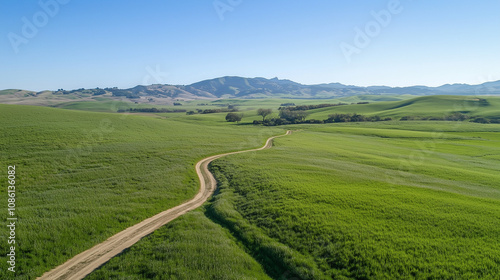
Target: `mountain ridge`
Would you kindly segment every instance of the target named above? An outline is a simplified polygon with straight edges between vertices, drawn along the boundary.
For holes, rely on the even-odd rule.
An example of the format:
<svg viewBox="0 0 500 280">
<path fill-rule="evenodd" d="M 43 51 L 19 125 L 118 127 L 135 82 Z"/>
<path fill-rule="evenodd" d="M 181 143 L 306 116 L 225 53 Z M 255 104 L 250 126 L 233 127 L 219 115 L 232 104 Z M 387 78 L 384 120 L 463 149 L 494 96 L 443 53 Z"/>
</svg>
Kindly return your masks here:
<svg viewBox="0 0 500 280">
<path fill-rule="evenodd" d="M 54 91 L 45 91 L 37 92 L 22 90 L 0 90 L 0 103 L 7 97 L 14 95 L 20 100 L 35 98 L 41 95 L 47 96 L 80 97 L 113 97 L 130 99 L 132 101 L 148 100 L 149 102 L 158 101 L 212 99 L 225 99 L 229 98 L 240 99 L 275 98 L 320 99 L 343 97 L 358 95 L 399 95 L 403 94 L 419 96 L 428 95 L 495 95 L 500 94 L 500 81 L 487 82 L 479 85 L 459 84 L 446 84 L 438 87 L 416 86 L 401 87 L 379 86 L 364 86 L 347 85 L 336 82 L 311 85 L 306 85 L 289 80 L 275 78 L 269 79 L 260 77 L 250 78 L 235 76 L 225 76 L 201 81 L 188 85 L 178 85 L 162 84 L 140 85 L 127 89 L 112 88 L 78 89 L 68 91 L 61 89 Z"/>
</svg>

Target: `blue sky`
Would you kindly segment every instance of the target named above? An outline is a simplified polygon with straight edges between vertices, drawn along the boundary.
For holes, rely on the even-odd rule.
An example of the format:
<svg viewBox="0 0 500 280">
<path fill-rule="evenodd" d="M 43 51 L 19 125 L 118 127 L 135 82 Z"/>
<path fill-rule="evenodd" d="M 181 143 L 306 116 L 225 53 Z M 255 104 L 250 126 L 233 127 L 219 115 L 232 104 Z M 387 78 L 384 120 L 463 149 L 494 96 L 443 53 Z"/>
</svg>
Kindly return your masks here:
<svg viewBox="0 0 500 280">
<path fill-rule="evenodd" d="M 500 0 L 469 1 L 393 0 L 359 0 L 355 1 L 333 0 L 277 0 L 273 1 L 253 0 L 145 0 L 141 1 L 81 0 L 1 0 L 0 6 L 0 89 L 19 88 L 32 90 L 107 87 L 117 86 L 123 88 L 152 83 L 185 84 L 227 75 L 289 79 L 306 84 L 338 82 L 363 86 L 372 85 L 404 86 L 417 85 L 437 86 L 448 83 L 465 83 L 476 84 L 500 78 Z"/>
</svg>

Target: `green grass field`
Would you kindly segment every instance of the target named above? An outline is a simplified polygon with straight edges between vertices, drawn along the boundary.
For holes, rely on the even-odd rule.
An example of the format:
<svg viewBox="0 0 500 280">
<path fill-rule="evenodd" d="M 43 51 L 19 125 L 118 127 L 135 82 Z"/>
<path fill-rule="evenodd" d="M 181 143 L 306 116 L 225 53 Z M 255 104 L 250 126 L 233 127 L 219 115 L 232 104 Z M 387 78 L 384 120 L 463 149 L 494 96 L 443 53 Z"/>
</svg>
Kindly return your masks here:
<svg viewBox="0 0 500 280">
<path fill-rule="evenodd" d="M 390 122 L 315 126 L 296 126 L 304 130 L 277 140 L 273 149 L 249 154 L 236 155 L 218 160 L 211 166 L 218 179 L 220 190 L 205 212 L 212 220 L 228 229 L 246 251 L 256 259 L 273 279 L 497 279 L 500 275 L 500 205 L 500 190 L 498 186 L 500 162 L 500 126 L 449 122 Z M 136 248 L 115 260 L 114 264 L 106 265 L 95 275 L 135 275 L 140 263 L 132 261 L 142 255 Z M 168 241 L 174 238 L 177 233 L 164 232 Z M 196 245 L 194 251 L 203 250 L 203 242 Z M 202 257 L 193 257 L 193 262 L 200 262 Z M 165 259 L 162 266 L 172 268 Z M 125 262 L 126 266 L 117 268 L 116 264 Z"/>
<path fill-rule="evenodd" d="M 404 116 L 437 117 L 441 117 L 458 112 L 472 116 L 499 118 L 498 109 L 500 106 L 500 97 L 441 96 L 424 96 L 401 101 L 378 102 L 364 105 L 351 105 L 318 109 L 309 111 L 308 119 L 317 119 L 322 120 L 328 118 L 328 115 L 336 113 L 356 113 L 369 116 L 374 115 L 378 115 L 382 117 L 390 117 L 398 119 Z M 481 102 L 480 99 L 486 99 L 487 103 Z"/>
<path fill-rule="evenodd" d="M 133 279 L 259 279 L 270 279 L 258 262 L 249 255 L 237 244 L 237 240 L 223 227 L 210 221 L 201 210 L 195 210 L 171 222 L 143 240 L 135 246 L 125 252 L 118 258 L 114 258 L 107 264 L 105 269 L 99 269 L 84 279 L 90 280 L 113 279 L 125 279 L 133 277 Z"/>
<path fill-rule="evenodd" d="M 218 179 L 220 190 L 204 213 L 215 222 L 223 226 L 237 239 L 240 246 L 259 262 L 272 279 L 497 279 L 500 275 L 500 190 L 498 186 L 500 162 L 500 126 L 457 122 L 385 122 L 379 123 L 336 124 L 320 126 L 297 126 L 293 128 L 302 130 L 284 138 L 277 139 L 273 149 L 249 154 L 235 155 L 218 160 L 211 166 Z M 138 249 L 133 249 L 101 268 L 95 275 L 136 275 L 141 264 L 132 260 L 153 251 L 140 251 L 143 245 L 136 245 Z M 165 260 L 159 265 L 165 272 L 175 269 L 178 265 Z M 176 232 L 163 231 L 166 241 L 176 237 Z M 194 251 L 203 250 L 203 241 L 192 245 Z M 203 262 L 203 258 L 197 255 L 191 260 L 195 263 Z M 182 241 L 176 241 L 171 246 L 181 245 Z M 151 237 L 143 242 L 154 242 Z M 217 261 L 225 258 L 218 256 Z"/>
<path fill-rule="evenodd" d="M 259 108 L 272 108 L 276 110 L 284 103 L 293 103 L 297 105 L 308 105 L 324 103 L 351 103 L 364 102 L 397 101 L 410 99 L 416 97 L 409 95 L 385 95 L 381 96 L 371 95 L 361 95 L 332 99 L 314 99 L 316 100 L 305 99 L 227 99 L 211 101 L 207 100 L 181 101 L 176 101 L 183 106 L 164 105 L 160 105 L 149 103 L 142 103 L 138 104 L 128 101 L 123 101 L 113 100 L 108 97 L 93 97 L 94 101 L 78 101 L 62 102 L 51 106 L 64 109 L 104 112 L 115 112 L 121 109 L 137 108 L 178 109 L 183 109 L 188 111 L 200 109 L 216 109 L 227 108 L 227 105 L 233 105 L 241 111 L 255 111 Z M 6 94 L 11 92 L 5 91 Z"/>
<path fill-rule="evenodd" d="M 222 188 L 211 213 L 221 223 L 234 231 L 251 250 L 259 250 L 259 245 L 238 229 L 244 224 L 261 231 L 257 236 L 264 241 L 268 237 L 290 249 L 290 256 L 297 255 L 313 261 L 306 265 L 302 262 L 291 262 L 283 269 L 295 271 L 299 279 L 431 279 L 496 279 L 500 277 L 500 189 L 498 185 L 500 164 L 500 126 L 429 122 L 403 125 L 397 129 L 388 129 L 387 125 L 370 124 L 330 125 L 307 129 L 276 141 L 276 147 L 248 157 L 239 154 L 219 160 L 211 167 L 217 174 Z M 260 262 L 265 266 L 273 267 L 273 263 L 267 263 L 268 258 L 261 257 Z M 311 276 L 316 269 L 322 270 L 322 276 Z M 389 125 L 400 126 L 394 122 Z"/>
<path fill-rule="evenodd" d="M 259 147 L 268 136 L 283 134 L 286 129 L 296 130 L 292 135 L 277 139 L 273 149 L 226 157 L 214 162 L 211 167 L 219 182 L 219 190 L 212 200 L 203 207 L 176 220 L 147 237 L 87 277 L 93 279 L 500 279 L 500 174 L 500 125 L 462 122 L 401 121 L 265 127 L 249 125 L 254 119 L 260 119 L 256 112 L 257 108 L 274 108 L 287 100 L 243 100 L 240 105 L 245 116 L 240 125 L 224 122 L 225 113 L 188 116 L 184 113 L 146 114 L 117 114 L 80 111 L 90 106 L 92 111 L 105 111 L 111 106 L 103 99 L 103 104 L 76 104 L 78 111 L 28 106 L 0 105 L 0 161 L 4 166 L 16 164 L 18 179 L 18 258 L 16 279 L 32 279 L 117 232 L 161 211 L 181 203 L 196 194 L 198 183 L 193 165 L 200 159 L 213 154 Z M 334 113 L 355 113 L 386 116 L 431 116 L 459 111 L 476 116 L 498 117 L 500 98 L 485 97 L 489 105 L 478 104 L 476 97 L 435 96 L 401 101 L 382 101 L 366 105 L 349 105 L 310 111 L 308 118 L 320 119 Z M 301 104 L 337 103 L 304 99 Z M 0 279 L 12 276 L 3 268 Z M 0 231 L 0 239 L 6 240 L 8 231 Z M 0 195 L 6 198 L 6 189 L 0 189 Z"/>
<path fill-rule="evenodd" d="M 6 183 L 7 165 L 16 165 L 19 226 L 17 230 L 18 252 L 17 279 L 32 279 L 93 245 L 103 241 L 109 236 L 161 211 L 175 206 L 192 197 L 197 192 L 199 185 L 193 166 L 200 159 L 209 155 L 261 146 L 269 136 L 282 133 L 283 129 L 241 126 L 227 123 L 223 120 L 200 124 L 141 116 L 131 116 L 13 105 L 0 105 L 1 134 L 0 143 L 0 160 L 5 169 L 2 179 Z M 4 268 L 0 272 L 0 279 L 7 279 L 9 273 Z M 7 231 L 1 230 L 0 239 L 6 240 Z M 6 198 L 6 188 L 1 188 L 1 195 Z"/>
</svg>

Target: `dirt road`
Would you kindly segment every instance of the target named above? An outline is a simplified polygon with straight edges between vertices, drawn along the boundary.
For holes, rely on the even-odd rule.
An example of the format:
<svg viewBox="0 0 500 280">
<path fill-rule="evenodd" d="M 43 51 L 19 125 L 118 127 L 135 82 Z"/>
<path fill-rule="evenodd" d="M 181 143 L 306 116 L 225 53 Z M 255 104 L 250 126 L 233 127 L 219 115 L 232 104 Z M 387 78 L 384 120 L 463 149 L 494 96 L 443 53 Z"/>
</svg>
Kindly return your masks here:
<svg viewBox="0 0 500 280">
<path fill-rule="evenodd" d="M 196 196 L 192 199 L 180 205 L 160 213 L 118 233 L 101 243 L 77 255 L 63 264 L 39 277 L 38 279 L 62 280 L 71 279 L 82 279 L 96 269 L 124 250 L 130 247 L 142 238 L 147 235 L 176 218 L 202 205 L 213 193 L 216 188 L 216 181 L 212 174 L 208 170 L 209 163 L 216 159 L 229 155 L 261 150 L 271 148 L 273 139 L 284 135 L 270 137 L 262 148 L 227 153 L 213 156 L 200 160 L 195 167 L 197 173 L 200 180 L 200 189 Z M 287 131 L 286 135 L 291 134 L 291 131 Z"/>
</svg>

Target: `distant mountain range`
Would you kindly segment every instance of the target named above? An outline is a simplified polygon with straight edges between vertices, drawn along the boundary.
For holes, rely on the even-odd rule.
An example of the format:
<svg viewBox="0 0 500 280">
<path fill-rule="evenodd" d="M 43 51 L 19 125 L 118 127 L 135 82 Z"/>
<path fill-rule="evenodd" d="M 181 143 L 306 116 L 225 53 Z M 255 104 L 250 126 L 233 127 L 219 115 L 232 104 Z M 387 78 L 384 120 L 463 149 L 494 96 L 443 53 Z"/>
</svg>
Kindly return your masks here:
<svg viewBox="0 0 500 280">
<path fill-rule="evenodd" d="M 232 98 L 244 99 L 267 98 L 306 98 L 319 99 L 363 95 L 407 94 L 412 95 L 483 95 L 500 94 L 500 81 L 483 83 L 479 85 L 457 84 L 449 84 L 438 87 L 415 86 L 409 87 L 398 87 L 376 86 L 362 87 L 335 83 L 312 85 L 305 85 L 284 79 L 249 78 L 229 76 L 214 79 L 201 81 L 190 85 L 162 85 L 158 84 L 145 86 L 142 85 L 127 89 L 110 88 L 80 89 L 68 91 L 61 89 L 57 91 L 36 93 L 27 91 L 21 91 L 26 98 L 35 97 L 39 94 L 59 96 L 112 97 L 123 97 L 133 100 L 139 100 L 144 99 L 152 101 L 157 100 L 186 100 Z M 17 92 L 15 90 L 0 91 L 0 95 L 4 95 Z"/>
<path fill-rule="evenodd" d="M 228 77 L 223 77 L 199 82 L 185 86 L 163 85 L 139 86 L 125 90 L 121 93 L 138 96 L 167 96 L 173 98 L 186 98 L 190 99 L 207 98 L 241 98 L 245 99 L 254 98 L 267 98 L 272 97 L 295 98 L 327 98 L 357 95 L 407 94 L 414 95 L 441 95 L 445 94 L 456 95 L 500 94 L 500 81 L 486 83 L 479 85 L 457 84 L 449 84 L 438 87 L 415 86 L 411 87 L 396 87 L 376 86 L 364 87 L 345 85 L 338 83 L 311 85 L 305 85 L 288 80 L 258 78 Z"/>
</svg>

